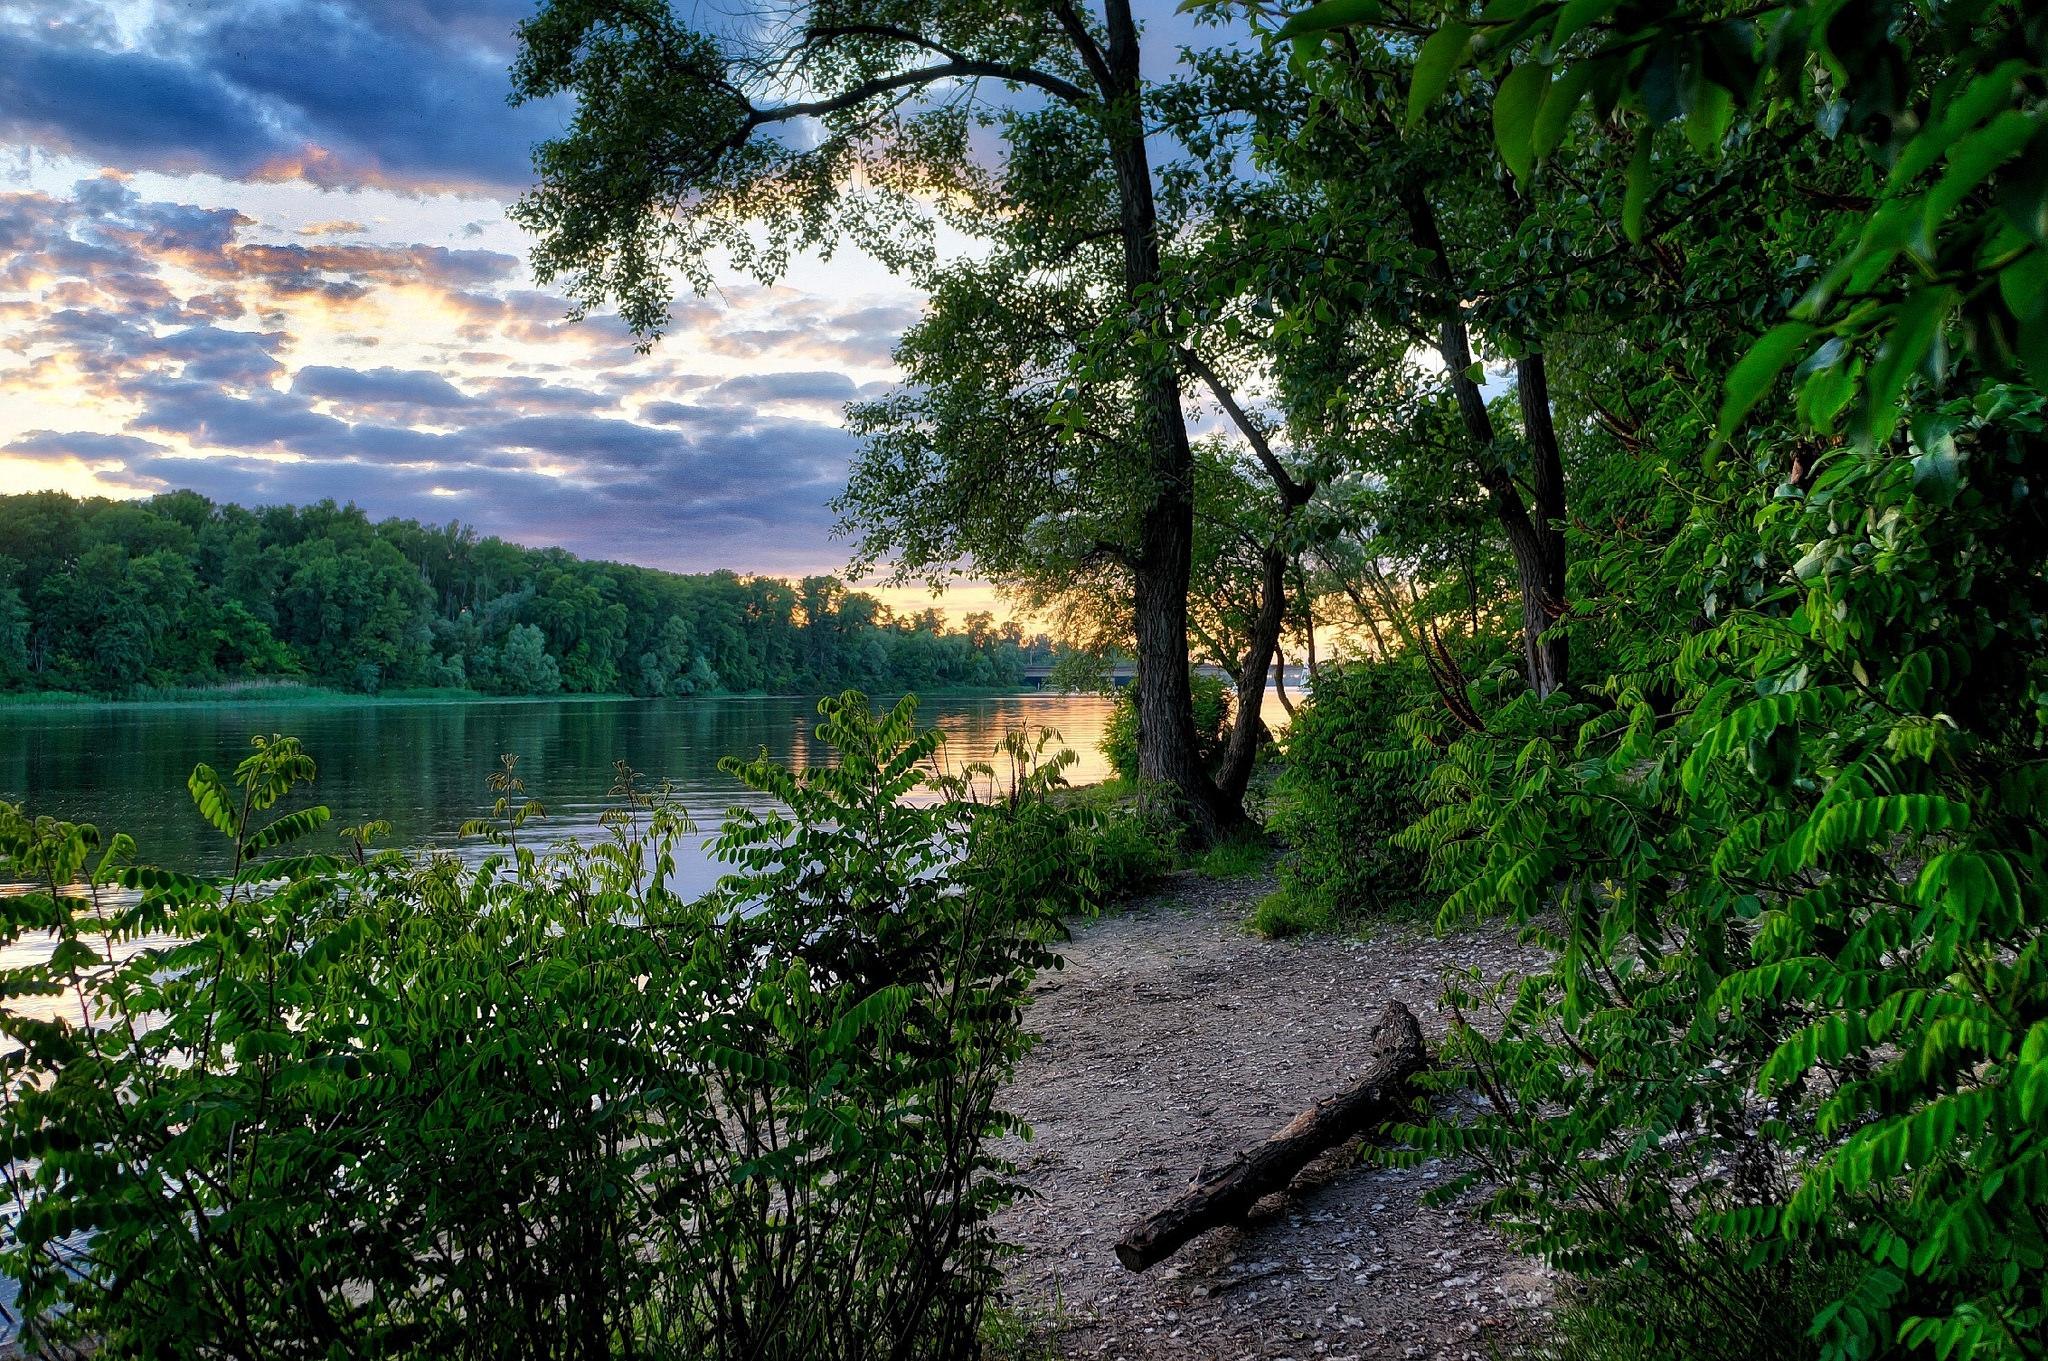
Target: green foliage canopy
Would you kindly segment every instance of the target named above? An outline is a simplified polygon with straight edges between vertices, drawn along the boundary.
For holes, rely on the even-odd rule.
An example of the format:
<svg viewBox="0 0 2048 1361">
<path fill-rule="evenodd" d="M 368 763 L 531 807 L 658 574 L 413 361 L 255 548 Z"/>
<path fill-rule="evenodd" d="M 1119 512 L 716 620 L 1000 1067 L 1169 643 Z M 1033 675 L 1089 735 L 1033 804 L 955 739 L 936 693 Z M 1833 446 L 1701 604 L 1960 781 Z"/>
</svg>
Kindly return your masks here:
<svg viewBox="0 0 2048 1361">
<path fill-rule="evenodd" d="M 352 505 L 246 510 L 181 492 L 123 504 L 43 493 L 0 498 L 0 687 L 114 694 L 272 677 L 308 679 L 350 690 L 462 687 L 498 694 L 627 693 L 650 696 L 829 689 L 852 683 L 875 690 L 1017 686 L 1025 665 L 1050 663 L 1053 645 L 1012 625 L 954 631 L 935 612 L 899 619 L 830 576 L 801 583 L 722 572 L 691 576 L 525 548 L 452 524 L 436 528 L 398 519 L 374 524 Z"/>
</svg>

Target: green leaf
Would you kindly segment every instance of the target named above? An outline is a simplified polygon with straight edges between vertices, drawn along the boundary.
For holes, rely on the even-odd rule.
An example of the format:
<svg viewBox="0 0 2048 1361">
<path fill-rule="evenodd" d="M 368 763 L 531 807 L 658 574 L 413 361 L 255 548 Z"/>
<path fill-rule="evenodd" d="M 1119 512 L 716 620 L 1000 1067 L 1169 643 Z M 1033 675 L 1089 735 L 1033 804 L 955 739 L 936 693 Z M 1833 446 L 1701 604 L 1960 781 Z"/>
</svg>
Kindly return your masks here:
<svg viewBox="0 0 2048 1361">
<path fill-rule="evenodd" d="M 1603 18 L 1617 7 L 1619 0 L 1568 0 L 1560 12 L 1551 39 L 1552 47 L 1560 47 L 1586 26 Z"/>
<path fill-rule="evenodd" d="M 1864 407 L 1864 439 L 1874 445 L 1888 439 L 1897 421 L 1902 394 L 1913 372 L 1927 359 L 1947 315 L 1956 300 L 1955 289 L 1945 286 L 1921 287 L 1895 309 L 1892 323 L 1877 359 L 1871 366 Z"/>
<path fill-rule="evenodd" d="M 322 805 L 283 814 L 248 838 L 244 845 L 245 851 L 253 852 L 287 844 L 312 832 L 330 820 L 330 810 Z"/>
<path fill-rule="evenodd" d="M 1549 83 L 1534 121 L 1531 137 L 1531 151 L 1538 161 L 1547 159 L 1562 143 L 1574 114 L 1591 84 L 1597 69 L 1597 62 L 1588 60 L 1573 64 Z"/>
<path fill-rule="evenodd" d="M 1720 85 L 1704 80 L 1699 86 L 1684 123 L 1687 139 L 1697 154 L 1711 160 L 1719 155 L 1723 140 L 1732 122 L 1735 107 L 1732 95 Z"/>
<path fill-rule="evenodd" d="M 2000 297 L 2015 317 L 2023 321 L 2048 314 L 2048 250 L 2037 246 L 2005 266 L 1998 274 Z"/>
<path fill-rule="evenodd" d="M 1643 241 L 1644 220 L 1651 184 L 1651 130 L 1646 127 L 1640 132 L 1628 170 L 1622 213 L 1623 232 L 1632 243 L 1639 244 Z"/>
<path fill-rule="evenodd" d="M 206 820 L 225 836 L 235 836 L 239 801 L 210 765 L 199 762 L 188 779 L 188 788 L 195 805 Z"/>
<path fill-rule="evenodd" d="M 1534 165 L 1535 155 L 1533 140 L 1538 113 L 1551 83 L 1549 68 L 1534 62 L 1525 62 L 1514 67 L 1500 83 L 1493 106 L 1493 126 L 1496 143 L 1503 158 L 1518 182 L 1526 183 Z"/>
<path fill-rule="evenodd" d="M 2048 310 L 2042 310 L 2020 324 L 2015 343 L 2018 359 L 2035 385 L 2048 390 Z"/>
<path fill-rule="evenodd" d="M 1717 439 L 1727 439 L 1785 369 L 1817 333 L 1816 328 L 1802 322 L 1786 322 L 1778 325 L 1757 340 L 1730 372 L 1726 380 L 1724 397 L 1717 420 Z"/>
<path fill-rule="evenodd" d="M 2025 63 L 2011 59 L 1992 71 L 1975 77 L 1964 92 L 1950 100 L 1941 118 L 1915 135 L 1894 164 L 1888 181 L 1895 187 L 1903 186 L 1936 162 L 1959 136 L 1983 123 L 1994 111 L 2012 101 L 2015 81 L 2025 72 Z"/>
<path fill-rule="evenodd" d="M 2038 117 L 2030 111 L 2010 110 L 1992 121 L 1988 126 L 1958 142 L 1948 152 L 1946 169 L 1926 196 L 1922 216 L 1922 231 L 1927 241 L 1934 242 L 1940 227 L 1973 190 L 2028 143 L 2040 126 Z"/>
<path fill-rule="evenodd" d="M 1417 57 L 1411 82 L 1407 112 L 1407 125 L 1412 128 L 1420 124 L 1427 109 L 1445 90 L 1469 51 L 1473 31 L 1466 25 L 1454 20 L 1436 31 L 1423 45 Z"/>
<path fill-rule="evenodd" d="M 1326 32 L 1334 29 L 1378 20 L 1384 12 L 1378 0 L 1322 0 L 1316 4 L 1290 17 L 1279 30 L 1277 36 L 1286 39 Z"/>
<path fill-rule="evenodd" d="M 1913 460 L 1913 490 L 1915 497 L 1946 508 L 1953 503 L 1960 487 L 1960 462 L 1952 436 L 1944 432 L 1937 438 L 1930 438 L 1920 453 Z"/>
</svg>

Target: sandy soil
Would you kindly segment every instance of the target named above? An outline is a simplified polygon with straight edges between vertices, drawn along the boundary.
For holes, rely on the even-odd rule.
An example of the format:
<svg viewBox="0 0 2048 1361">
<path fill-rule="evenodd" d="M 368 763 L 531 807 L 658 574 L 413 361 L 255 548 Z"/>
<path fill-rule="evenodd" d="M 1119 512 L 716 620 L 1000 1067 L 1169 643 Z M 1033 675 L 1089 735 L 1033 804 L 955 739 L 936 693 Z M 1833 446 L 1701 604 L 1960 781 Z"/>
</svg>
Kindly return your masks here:
<svg viewBox="0 0 2048 1361">
<path fill-rule="evenodd" d="M 1045 1039 L 1014 1082 L 1008 1104 L 1034 1126 L 1035 1140 L 1013 1149 L 1032 1194 L 1005 1212 L 998 1229 L 1021 1252 L 1008 1266 L 1008 1301 L 1066 1356 L 1118 1358 L 1327 1358 L 1496 1358 L 1540 1334 L 1553 1298 L 1554 1278 L 1454 1207 L 1425 1206 L 1422 1196 L 1452 1173 L 1441 1165 L 1395 1170 L 1362 1166 L 1353 1147 L 1332 1151 L 1259 1208 L 1248 1225 L 1209 1232 L 1143 1275 L 1125 1271 L 1112 1252 L 1122 1231 L 1180 1191 L 1197 1169 L 1269 1134 L 1314 1100 L 1342 1085 L 1387 1000 L 1406 1002 L 1433 1043 L 1445 1031 L 1436 982 L 1447 969 L 1479 964 L 1491 978 L 1524 966 L 1532 957 L 1504 931 L 1437 937 L 1421 926 L 1385 926 L 1369 940 L 1259 941 L 1240 925 L 1270 880 L 1211 881 L 1183 874 L 1126 913 L 1076 928 L 1063 970 L 1042 977 L 1030 1023 Z"/>
</svg>

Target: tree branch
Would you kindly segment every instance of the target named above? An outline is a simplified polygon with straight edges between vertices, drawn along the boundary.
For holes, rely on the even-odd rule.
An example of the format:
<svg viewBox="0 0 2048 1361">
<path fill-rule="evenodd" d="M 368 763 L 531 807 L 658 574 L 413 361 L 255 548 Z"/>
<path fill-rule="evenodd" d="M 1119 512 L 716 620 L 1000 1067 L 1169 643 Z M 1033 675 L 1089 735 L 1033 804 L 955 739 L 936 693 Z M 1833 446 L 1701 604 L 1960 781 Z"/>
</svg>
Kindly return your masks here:
<svg viewBox="0 0 2048 1361">
<path fill-rule="evenodd" d="M 749 107 L 742 137 L 756 128 L 806 117 L 820 117 L 840 112 L 892 91 L 919 88 L 951 78 L 989 78 L 1036 86 L 1075 104 L 1090 102 L 1090 97 L 1078 86 L 1050 74 L 993 61 L 961 58 L 938 64 L 873 78 L 831 97 L 770 108 Z"/>
<path fill-rule="evenodd" d="M 1305 503 L 1315 490 L 1314 481 L 1303 483 L 1296 480 L 1278 459 L 1265 435 L 1248 416 L 1211 366 L 1193 350 L 1182 348 L 1181 353 L 1182 363 L 1206 385 L 1253 448 L 1254 453 L 1280 492 L 1289 511 Z"/>
<path fill-rule="evenodd" d="M 946 58 L 948 66 L 962 73 L 1001 79 L 1041 89 L 1073 105 L 1093 102 L 1087 91 L 1062 77 L 1030 67 L 973 58 L 908 29 L 892 25 L 860 23 L 824 26 L 808 30 L 805 35 L 805 43 L 822 43 L 845 37 L 871 37 L 916 47 Z M 923 68 L 937 74 L 944 74 L 946 67 Z"/>
<path fill-rule="evenodd" d="M 1105 99 L 1109 98 L 1116 85 L 1104 54 L 1087 27 L 1085 20 L 1069 0 L 1055 0 L 1051 7 L 1055 17 L 1100 88 Z"/>
</svg>

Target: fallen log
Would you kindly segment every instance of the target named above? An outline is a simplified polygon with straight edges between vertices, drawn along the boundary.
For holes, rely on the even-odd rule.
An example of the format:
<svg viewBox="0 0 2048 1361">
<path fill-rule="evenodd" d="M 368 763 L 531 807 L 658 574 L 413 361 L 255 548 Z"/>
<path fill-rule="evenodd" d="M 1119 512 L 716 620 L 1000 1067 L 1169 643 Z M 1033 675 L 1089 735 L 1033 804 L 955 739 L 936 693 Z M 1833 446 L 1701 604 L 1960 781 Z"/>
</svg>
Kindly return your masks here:
<svg viewBox="0 0 2048 1361">
<path fill-rule="evenodd" d="M 1370 1060 L 1351 1087 L 1318 1101 L 1265 1141 L 1236 1155 L 1220 1168 L 1200 1171 L 1184 1194 L 1128 1231 L 1116 1245 L 1116 1256 L 1129 1271 L 1142 1271 L 1166 1258 L 1191 1239 L 1212 1228 L 1242 1221 L 1259 1199 L 1286 1186 L 1298 1171 L 1322 1152 L 1351 1135 L 1402 1112 L 1408 1081 L 1429 1061 L 1416 1018 L 1403 1004 L 1390 1002 L 1370 1034 Z"/>
</svg>

